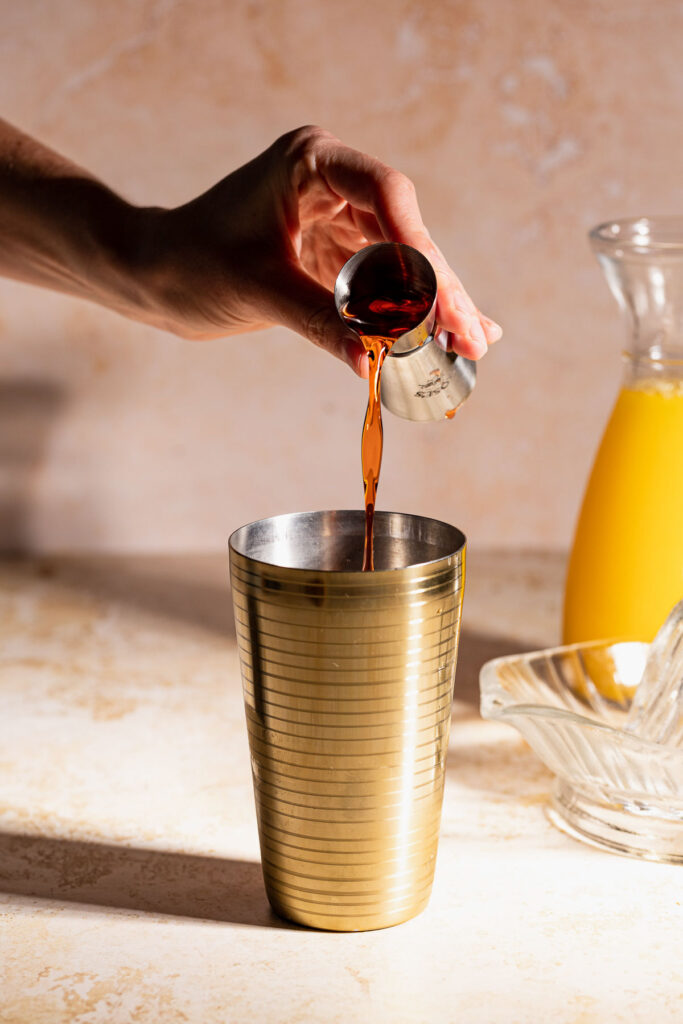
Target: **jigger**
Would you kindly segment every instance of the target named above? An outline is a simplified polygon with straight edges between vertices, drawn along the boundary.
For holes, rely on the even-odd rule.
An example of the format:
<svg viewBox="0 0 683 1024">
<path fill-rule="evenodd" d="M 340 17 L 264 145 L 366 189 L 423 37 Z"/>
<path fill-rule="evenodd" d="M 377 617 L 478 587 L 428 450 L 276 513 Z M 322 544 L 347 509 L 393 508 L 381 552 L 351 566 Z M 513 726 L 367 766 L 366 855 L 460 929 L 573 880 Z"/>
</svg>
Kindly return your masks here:
<svg viewBox="0 0 683 1024">
<path fill-rule="evenodd" d="M 361 325 L 355 326 L 341 315 L 345 308 L 370 297 L 380 297 L 389 292 L 399 300 L 402 291 L 431 298 L 429 313 L 396 340 L 382 367 L 381 402 L 392 412 L 408 420 L 427 421 L 451 418 L 473 390 L 476 380 L 476 363 L 450 350 L 450 334 L 439 329 L 435 319 L 437 284 L 435 272 L 426 257 L 416 249 L 399 243 L 378 243 L 357 251 L 342 268 L 335 283 L 335 305 L 345 324 L 360 334 L 382 336 L 382 314 L 378 313 L 373 323 L 370 313 Z"/>
</svg>

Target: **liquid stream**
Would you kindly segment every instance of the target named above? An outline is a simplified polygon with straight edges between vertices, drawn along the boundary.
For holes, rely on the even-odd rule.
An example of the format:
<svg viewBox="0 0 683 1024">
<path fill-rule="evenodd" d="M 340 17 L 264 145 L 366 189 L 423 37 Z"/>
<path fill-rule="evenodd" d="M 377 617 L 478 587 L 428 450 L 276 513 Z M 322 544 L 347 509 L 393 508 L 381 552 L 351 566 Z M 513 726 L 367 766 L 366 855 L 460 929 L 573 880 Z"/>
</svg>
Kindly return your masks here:
<svg viewBox="0 0 683 1024">
<path fill-rule="evenodd" d="M 362 431 L 361 458 L 364 491 L 365 529 L 363 571 L 374 571 L 374 517 L 383 450 L 383 432 L 380 395 L 382 366 L 396 339 L 412 330 L 426 318 L 431 308 L 433 298 L 429 293 L 410 292 L 401 284 L 399 297 L 389 295 L 364 298 L 346 306 L 340 313 L 358 332 L 369 356 L 369 399 Z"/>
<path fill-rule="evenodd" d="M 382 337 L 368 337 L 361 334 L 361 339 L 368 353 L 369 359 L 369 398 L 363 428 L 361 446 L 361 459 L 364 490 L 365 520 L 365 535 L 363 565 L 363 571 L 374 571 L 374 515 L 376 504 L 376 498 L 383 452 L 383 431 L 380 396 L 381 374 L 383 364 L 394 340 Z"/>
</svg>

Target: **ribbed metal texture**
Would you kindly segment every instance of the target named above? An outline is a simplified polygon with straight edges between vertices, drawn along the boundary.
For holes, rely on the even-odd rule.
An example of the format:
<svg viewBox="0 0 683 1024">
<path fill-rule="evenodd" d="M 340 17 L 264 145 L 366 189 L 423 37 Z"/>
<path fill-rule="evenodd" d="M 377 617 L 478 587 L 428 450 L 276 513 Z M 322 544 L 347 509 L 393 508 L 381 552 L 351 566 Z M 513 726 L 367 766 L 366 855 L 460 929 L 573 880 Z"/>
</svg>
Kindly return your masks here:
<svg viewBox="0 0 683 1024">
<path fill-rule="evenodd" d="M 459 549 L 426 564 L 371 573 L 284 567 L 253 559 L 231 546 L 231 572 L 265 884 L 273 908 L 280 914 L 309 926 L 338 930 L 385 928 L 415 915 L 427 904 L 432 884 L 438 838 L 463 586 L 464 540 Z M 405 527 L 425 520 L 379 514 L 376 530 L 396 533 L 397 520 L 404 529 L 397 541 L 406 547 Z"/>
</svg>

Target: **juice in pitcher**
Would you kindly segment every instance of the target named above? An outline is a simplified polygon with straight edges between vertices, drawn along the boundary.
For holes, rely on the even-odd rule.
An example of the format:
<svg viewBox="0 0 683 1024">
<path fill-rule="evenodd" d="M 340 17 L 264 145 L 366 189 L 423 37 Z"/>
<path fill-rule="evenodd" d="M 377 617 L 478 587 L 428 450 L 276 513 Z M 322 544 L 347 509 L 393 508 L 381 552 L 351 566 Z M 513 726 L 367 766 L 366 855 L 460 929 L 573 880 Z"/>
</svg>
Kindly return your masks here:
<svg viewBox="0 0 683 1024">
<path fill-rule="evenodd" d="M 615 636 L 652 640 L 670 609 L 683 595 L 683 380 L 634 384 L 622 388 L 597 455 L 579 519 L 568 573 L 564 630 L 566 643 Z"/>
<path fill-rule="evenodd" d="M 605 638 L 652 639 L 673 605 L 683 598 L 683 218 L 663 218 L 604 225 L 592 232 L 591 241 L 621 307 L 632 316 L 632 348 L 626 355 L 626 375 L 596 457 L 579 517 L 569 563 L 565 599 L 563 639 L 567 644 Z"/>
</svg>

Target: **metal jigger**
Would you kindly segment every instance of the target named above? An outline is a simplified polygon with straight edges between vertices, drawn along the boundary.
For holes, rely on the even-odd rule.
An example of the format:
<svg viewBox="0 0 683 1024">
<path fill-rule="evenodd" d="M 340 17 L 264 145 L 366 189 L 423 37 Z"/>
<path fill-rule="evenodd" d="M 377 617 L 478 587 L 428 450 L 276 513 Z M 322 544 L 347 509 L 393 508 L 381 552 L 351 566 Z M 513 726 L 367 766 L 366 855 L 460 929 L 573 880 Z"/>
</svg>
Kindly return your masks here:
<svg viewBox="0 0 683 1024">
<path fill-rule="evenodd" d="M 450 334 L 439 329 L 435 322 L 437 285 L 436 276 L 430 263 L 417 249 L 398 243 L 378 243 L 360 250 L 342 267 L 335 284 L 335 303 L 340 316 L 345 307 L 373 295 L 382 296 L 389 281 L 393 290 L 403 282 L 406 290 L 431 295 L 432 299 L 430 313 L 395 341 L 382 369 L 381 396 L 382 404 L 392 412 L 404 418 L 416 421 L 427 421 L 451 418 L 473 390 L 476 379 L 476 363 L 450 350 Z M 376 324 L 366 323 L 362 326 L 367 334 L 381 335 L 381 313 Z M 360 334 L 359 330 L 345 319 L 345 324 Z"/>
</svg>

